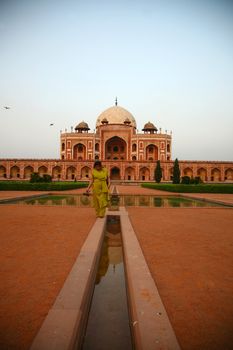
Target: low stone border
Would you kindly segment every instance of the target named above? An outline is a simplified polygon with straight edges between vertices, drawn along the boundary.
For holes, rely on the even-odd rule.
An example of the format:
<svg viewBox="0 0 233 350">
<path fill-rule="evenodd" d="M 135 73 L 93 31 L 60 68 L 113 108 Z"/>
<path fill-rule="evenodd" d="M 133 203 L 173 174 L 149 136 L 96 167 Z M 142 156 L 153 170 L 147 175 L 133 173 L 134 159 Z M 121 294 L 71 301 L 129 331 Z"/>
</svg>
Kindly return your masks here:
<svg viewBox="0 0 233 350">
<path fill-rule="evenodd" d="M 13 201 L 18 200 L 33 199 L 42 198 L 47 196 L 51 193 L 45 193 L 41 194 L 37 194 L 26 196 L 13 197 L 11 198 L 0 199 L 0 204 L 7 204 Z"/>
<path fill-rule="evenodd" d="M 223 200 L 214 199 L 210 198 L 198 197 L 193 197 L 192 194 L 184 194 L 184 193 L 179 196 L 185 198 L 186 198 L 194 200 L 199 200 L 205 202 L 210 202 L 222 205 L 223 207 L 224 208 L 229 207 L 233 207 L 233 204 L 231 203 L 226 202 Z M 202 195 L 201 193 L 200 195 Z M 212 208 L 211 206 L 210 208 Z M 198 196 L 198 193 L 197 194 Z"/>
<path fill-rule="evenodd" d="M 133 228 L 129 219 L 128 214 L 124 208 L 121 208 L 120 212 L 125 266 L 128 294 L 129 309 L 131 317 L 131 327 L 136 349 L 139 350 L 161 350 L 165 349 L 176 350 L 180 349 L 179 345 L 163 304 L 154 281 L 152 277 Z"/>
<path fill-rule="evenodd" d="M 53 306 L 50 310 L 31 346 L 30 350 L 67 350 L 79 348 L 82 342 L 84 334 L 94 286 L 100 251 L 102 244 L 106 219 L 97 219 L 90 232 L 71 271 L 68 276 L 63 287 L 56 300 Z"/>
</svg>

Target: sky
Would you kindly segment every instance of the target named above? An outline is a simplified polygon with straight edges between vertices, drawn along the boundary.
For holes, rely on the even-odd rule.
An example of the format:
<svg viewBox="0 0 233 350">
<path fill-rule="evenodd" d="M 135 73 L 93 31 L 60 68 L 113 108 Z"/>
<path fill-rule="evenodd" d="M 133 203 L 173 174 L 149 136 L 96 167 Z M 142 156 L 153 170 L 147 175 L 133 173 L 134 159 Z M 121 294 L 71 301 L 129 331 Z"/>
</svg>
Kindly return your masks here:
<svg viewBox="0 0 233 350">
<path fill-rule="evenodd" d="M 158 127 L 173 133 L 172 159 L 233 161 L 233 2 L 224 0 L 152 0 L 78 0 L 74 1 L 46 0 L 35 1 L 27 0 L 0 0 L 0 158 L 59 158 L 60 130 L 68 130 L 83 120 L 87 122 L 93 132 L 98 115 L 106 109 L 114 105 L 115 98 L 118 97 L 118 104 L 133 114 L 137 122 L 137 127 L 140 132 L 146 122 L 151 121 Z M 10 106 L 10 110 L 3 107 Z"/>
</svg>

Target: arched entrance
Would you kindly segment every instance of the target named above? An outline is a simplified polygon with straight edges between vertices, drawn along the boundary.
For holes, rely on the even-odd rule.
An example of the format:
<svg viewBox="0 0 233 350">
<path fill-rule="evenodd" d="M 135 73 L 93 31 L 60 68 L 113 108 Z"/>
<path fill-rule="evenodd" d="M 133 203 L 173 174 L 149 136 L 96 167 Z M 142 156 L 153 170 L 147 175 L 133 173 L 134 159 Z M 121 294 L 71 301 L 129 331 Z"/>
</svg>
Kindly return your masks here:
<svg viewBox="0 0 233 350">
<path fill-rule="evenodd" d="M 10 177 L 13 178 L 19 178 L 20 176 L 20 170 L 18 166 L 13 166 L 10 170 Z"/>
<path fill-rule="evenodd" d="M 48 168 L 44 166 L 40 166 L 38 169 L 38 172 L 40 176 L 44 176 L 43 175 L 48 173 Z"/>
<path fill-rule="evenodd" d="M 75 145 L 73 149 L 73 159 L 77 159 L 77 160 L 81 161 L 86 159 L 86 149 L 85 145 L 81 144 L 83 143 L 79 143 Z"/>
<path fill-rule="evenodd" d="M 197 174 L 201 179 L 203 182 L 206 181 L 207 181 L 207 170 L 205 168 L 201 168 L 197 170 Z"/>
<path fill-rule="evenodd" d="M 184 176 L 189 176 L 191 179 L 193 176 L 193 170 L 192 169 L 188 167 L 189 168 L 185 168 L 183 174 L 184 172 Z"/>
<path fill-rule="evenodd" d="M 113 167 L 111 170 L 110 175 L 110 179 L 115 180 L 120 180 L 120 169 L 117 167 Z"/>
<path fill-rule="evenodd" d="M 142 167 L 144 168 L 140 168 L 139 172 L 139 176 L 140 180 L 144 181 L 148 181 L 150 178 L 149 174 L 150 175 L 149 169 L 146 167 Z"/>
<path fill-rule="evenodd" d="M 59 180 L 61 177 L 61 167 L 59 166 L 55 166 L 52 170 L 52 178 L 56 180 Z"/>
<path fill-rule="evenodd" d="M 67 168 L 66 173 L 66 179 L 70 180 L 74 180 L 76 177 L 76 168 L 72 166 L 71 166 Z"/>
<path fill-rule="evenodd" d="M 218 182 L 221 180 L 221 174 L 220 169 L 216 168 L 215 168 L 211 170 L 211 181 Z"/>
<path fill-rule="evenodd" d="M 27 166 L 26 168 L 25 166 L 24 173 L 24 178 L 26 179 L 30 179 L 31 175 L 33 172 L 33 168 L 31 166 Z"/>
<path fill-rule="evenodd" d="M 87 166 L 86 166 L 82 168 L 81 171 L 81 179 L 86 180 L 88 180 L 91 176 L 91 169 Z"/>
<path fill-rule="evenodd" d="M 146 160 L 149 160 L 154 161 L 158 160 L 158 147 L 152 144 L 151 144 L 146 147 Z"/>
<path fill-rule="evenodd" d="M 233 169 L 229 168 L 230 169 L 225 170 L 225 181 L 233 181 Z"/>
<path fill-rule="evenodd" d="M 129 167 L 125 169 L 125 180 L 134 180 L 135 178 L 135 169 L 131 167 Z"/>
<path fill-rule="evenodd" d="M 173 179 L 173 167 L 169 169 L 169 180 L 172 181 Z"/>
<path fill-rule="evenodd" d="M 117 136 L 114 136 L 107 141 L 105 145 L 105 159 L 110 160 L 126 160 L 127 149 L 126 142 L 121 138 Z"/>
<path fill-rule="evenodd" d="M 0 178 L 6 178 L 6 168 L 4 166 L 0 166 Z"/>
</svg>

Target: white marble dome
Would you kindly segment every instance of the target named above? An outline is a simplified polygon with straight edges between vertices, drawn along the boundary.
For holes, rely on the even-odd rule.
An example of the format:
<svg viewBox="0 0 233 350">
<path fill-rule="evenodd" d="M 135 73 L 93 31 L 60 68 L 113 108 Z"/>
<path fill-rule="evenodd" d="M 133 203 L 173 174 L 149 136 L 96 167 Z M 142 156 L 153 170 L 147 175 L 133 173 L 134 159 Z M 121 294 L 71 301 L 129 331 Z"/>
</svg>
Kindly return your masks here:
<svg viewBox="0 0 233 350">
<path fill-rule="evenodd" d="M 136 123 L 135 119 L 131 113 L 122 107 L 118 106 L 114 106 L 112 107 L 111 107 L 106 110 L 99 115 L 96 122 L 96 127 L 100 126 L 102 121 L 102 120 L 106 119 L 108 122 L 108 124 L 124 124 L 125 121 L 128 120 L 132 123 L 129 124 L 136 128 Z"/>
</svg>

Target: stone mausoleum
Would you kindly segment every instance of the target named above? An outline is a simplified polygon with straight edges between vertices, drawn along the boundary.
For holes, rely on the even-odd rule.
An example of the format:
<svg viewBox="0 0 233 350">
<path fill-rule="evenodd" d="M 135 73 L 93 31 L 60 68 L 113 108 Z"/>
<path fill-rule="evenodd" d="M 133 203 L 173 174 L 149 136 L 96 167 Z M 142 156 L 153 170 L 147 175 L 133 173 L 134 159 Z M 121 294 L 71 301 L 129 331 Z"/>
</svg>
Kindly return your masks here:
<svg viewBox="0 0 233 350">
<path fill-rule="evenodd" d="M 77 124 L 76 128 L 71 128 L 70 132 L 65 131 L 60 133 L 60 159 L 0 159 L 0 179 L 29 179 L 32 172 L 39 172 L 40 175 L 46 174 L 50 174 L 54 180 L 86 180 L 90 178 L 94 161 L 100 159 L 108 170 L 112 180 L 129 181 L 154 181 L 154 172 L 157 160 L 160 160 L 162 169 L 163 176 L 162 181 L 170 181 L 172 177 L 174 161 L 172 159 L 172 134 L 158 130 L 156 126 L 151 122 L 146 123 L 141 132 L 138 132 L 135 118 L 130 112 L 118 105 L 116 100 L 115 105 L 109 108 L 100 114 L 97 119 L 95 132 L 91 132 L 87 123 L 83 121 Z M 210 182 L 233 182 L 233 162 L 223 161 L 185 161 L 179 160 L 181 176 L 187 175 L 191 177 L 200 176 L 203 181 Z"/>
</svg>

